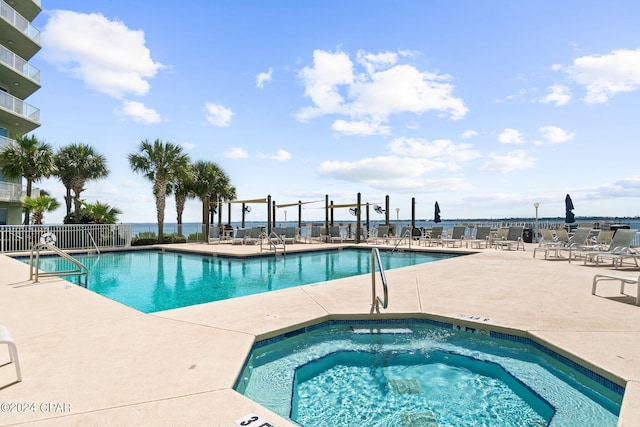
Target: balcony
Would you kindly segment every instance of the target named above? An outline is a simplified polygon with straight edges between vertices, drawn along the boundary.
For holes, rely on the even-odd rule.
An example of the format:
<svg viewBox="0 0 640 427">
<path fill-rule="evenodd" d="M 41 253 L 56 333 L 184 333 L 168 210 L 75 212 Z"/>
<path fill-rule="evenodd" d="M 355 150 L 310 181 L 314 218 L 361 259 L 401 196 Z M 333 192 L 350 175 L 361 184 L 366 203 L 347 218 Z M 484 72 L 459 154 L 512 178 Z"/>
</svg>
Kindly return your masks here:
<svg viewBox="0 0 640 427">
<path fill-rule="evenodd" d="M 7 25 L 0 22 L 0 43 L 28 60 L 40 50 L 40 32 L 26 19 L 4 1 L 0 1 L 0 17 L 10 25 Z"/>
<path fill-rule="evenodd" d="M 40 110 L 34 107 L 20 99 L 7 93 L 0 92 L 0 122 L 9 124 L 12 130 L 12 134 L 25 134 L 35 129 L 40 126 Z"/>
<path fill-rule="evenodd" d="M 26 187 L 20 184 L 17 184 L 5 182 L 0 182 L 0 202 L 17 203 L 22 203 L 26 194 Z"/>
<path fill-rule="evenodd" d="M 21 15 L 28 20 L 31 21 L 42 11 L 41 0 L 6 0 L 7 4 L 15 10 Z"/>
<path fill-rule="evenodd" d="M 12 85 L 9 89 L 12 94 L 21 99 L 25 99 L 40 88 L 40 70 L 30 64 L 25 60 L 0 44 L 0 80 Z"/>
</svg>

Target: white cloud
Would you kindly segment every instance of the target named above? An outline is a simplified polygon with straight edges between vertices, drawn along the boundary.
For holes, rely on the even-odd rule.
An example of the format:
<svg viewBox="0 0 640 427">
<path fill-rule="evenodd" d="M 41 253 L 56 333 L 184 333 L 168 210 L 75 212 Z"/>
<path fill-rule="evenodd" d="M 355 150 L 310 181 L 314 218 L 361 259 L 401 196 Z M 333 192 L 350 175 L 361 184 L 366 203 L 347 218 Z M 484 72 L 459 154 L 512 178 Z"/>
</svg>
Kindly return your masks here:
<svg viewBox="0 0 640 427">
<path fill-rule="evenodd" d="M 457 177 L 435 178 L 428 178 L 423 175 L 427 173 L 445 167 L 444 163 L 422 158 L 401 157 L 395 156 L 382 156 L 374 158 L 366 158 L 355 162 L 335 161 L 325 161 L 321 163 L 318 169 L 319 174 L 325 177 L 366 184 L 374 188 L 399 191 L 414 191 L 418 190 L 422 192 L 453 191 L 467 189 L 471 186 L 462 178 Z"/>
<path fill-rule="evenodd" d="M 507 144 L 523 144 L 524 142 L 522 135 L 518 130 L 509 128 L 505 128 L 505 130 L 499 135 L 498 140 L 500 143 Z"/>
<path fill-rule="evenodd" d="M 347 54 L 341 52 L 331 53 L 320 50 L 315 50 L 313 54 L 314 60 L 314 67 L 304 67 L 300 74 L 305 87 L 305 95 L 310 97 L 315 106 L 303 108 L 297 115 L 298 120 L 302 121 L 306 121 L 312 118 L 326 114 L 343 112 L 344 108 L 342 105 L 344 100 L 338 89 L 339 85 L 348 85 L 352 83 L 354 78 L 353 71 L 353 65 Z"/>
<path fill-rule="evenodd" d="M 269 68 L 268 72 L 263 72 L 258 74 L 256 78 L 256 87 L 261 89 L 264 88 L 265 83 L 270 82 L 272 78 L 273 69 Z"/>
<path fill-rule="evenodd" d="M 82 81 L 92 89 L 119 99 L 128 94 L 140 96 L 146 95 L 150 88 L 148 81 L 164 66 L 152 60 L 149 49 L 145 45 L 144 31 L 132 30 L 119 20 L 111 20 L 98 13 L 87 14 L 64 10 L 54 10 L 42 31 L 43 58 L 54 65 L 58 70 L 69 73 Z"/>
<path fill-rule="evenodd" d="M 476 131 L 472 130 L 466 130 L 462 133 L 461 138 L 464 139 L 468 139 L 477 136 L 478 134 Z"/>
<path fill-rule="evenodd" d="M 459 119 L 465 116 L 468 110 L 461 99 L 452 95 L 454 87 L 450 82 L 451 76 L 421 71 L 410 65 L 398 63 L 398 54 L 391 52 L 384 52 L 373 54 L 362 51 L 357 52 L 357 64 L 354 64 L 345 52 L 330 52 L 315 50 L 313 56 L 313 66 L 304 67 L 299 75 L 305 88 L 305 93 L 311 100 L 313 104 L 300 110 L 295 117 L 302 122 L 322 115 L 333 114 L 348 116 L 352 123 L 387 123 L 389 115 L 407 112 L 419 114 L 434 110 L 442 114 L 446 113 L 453 119 Z M 343 126 L 344 131 L 352 131 L 352 127 Z M 348 122 L 344 119 L 341 126 Z"/>
<path fill-rule="evenodd" d="M 480 171 L 492 171 L 504 173 L 507 173 L 523 169 L 534 168 L 537 159 L 528 156 L 524 150 L 515 150 L 507 154 L 492 153 L 488 154 L 490 159 L 481 166 Z"/>
<path fill-rule="evenodd" d="M 221 127 L 229 127 L 231 119 L 234 113 L 229 109 L 219 104 L 214 104 L 207 102 L 206 105 L 206 112 L 207 110 L 206 120 L 210 123 L 216 126 Z"/>
<path fill-rule="evenodd" d="M 369 53 L 361 50 L 356 53 L 357 60 L 366 70 L 368 74 L 374 74 L 377 70 L 381 70 L 393 65 L 397 63 L 398 57 L 397 53 L 391 52 L 383 52 L 376 54 Z"/>
<path fill-rule="evenodd" d="M 284 150 L 278 150 L 276 154 L 268 157 L 269 159 L 279 161 L 286 161 L 290 159 L 292 157 L 290 153 Z"/>
<path fill-rule="evenodd" d="M 633 50 L 615 50 L 606 55 L 585 56 L 575 59 L 572 65 L 568 67 L 567 72 L 577 84 L 584 85 L 587 91 L 584 101 L 589 104 L 606 102 L 613 96 L 619 93 L 634 91 L 640 89 L 640 48 Z"/>
<path fill-rule="evenodd" d="M 179 144 L 187 150 L 192 150 L 196 145 L 192 143 L 188 143 L 187 142 Z"/>
<path fill-rule="evenodd" d="M 235 159 L 246 158 L 248 157 L 248 153 L 243 149 L 239 147 L 232 147 L 232 148 L 224 153 L 225 158 Z"/>
<path fill-rule="evenodd" d="M 348 135 L 368 136 L 373 135 L 388 135 L 392 132 L 390 126 L 385 126 L 378 122 L 360 121 L 354 121 L 348 122 L 339 118 L 332 125 L 332 129 L 343 134 Z"/>
<path fill-rule="evenodd" d="M 458 162 L 467 162 L 476 158 L 480 157 L 480 153 L 472 149 L 471 144 L 456 144 L 448 140 L 435 140 L 430 142 L 424 139 L 406 138 L 397 138 L 390 142 L 388 146 L 389 150 L 394 154 L 419 158 L 424 158 L 437 159 L 443 162 L 451 165 L 455 164 L 455 166 L 449 166 L 448 169 L 459 169 Z"/>
<path fill-rule="evenodd" d="M 144 103 L 133 101 L 124 101 L 122 107 L 116 111 L 118 114 L 135 122 L 139 122 L 147 124 L 160 123 L 161 119 L 160 115 L 155 110 L 145 107 Z"/>
<path fill-rule="evenodd" d="M 569 141 L 573 139 L 576 133 L 568 132 L 565 130 L 555 126 L 543 126 L 539 128 L 540 132 L 545 141 L 556 144 L 563 143 Z"/>
<path fill-rule="evenodd" d="M 555 104 L 555 106 L 560 106 L 568 104 L 570 102 L 571 98 L 570 88 L 566 86 L 562 85 L 553 85 L 548 88 L 550 92 L 549 94 L 540 100 L 541 103 L 546 104 Z"/>
</svg>

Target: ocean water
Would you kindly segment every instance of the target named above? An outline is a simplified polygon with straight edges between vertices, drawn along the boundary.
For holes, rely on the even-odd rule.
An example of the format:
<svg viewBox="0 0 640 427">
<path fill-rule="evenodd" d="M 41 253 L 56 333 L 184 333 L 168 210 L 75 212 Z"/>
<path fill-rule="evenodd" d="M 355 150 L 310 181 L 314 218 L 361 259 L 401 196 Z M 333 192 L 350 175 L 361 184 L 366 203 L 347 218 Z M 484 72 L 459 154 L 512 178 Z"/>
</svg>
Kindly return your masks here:
<svg viewBox="0 0 640 427">
<path fill-rule="evenodd" d="M 415 226 L 419 228 L 430 228 L 435 225 L 443 226 L 445 231 L 453 226 L 462 224 L 475 225 L 489 225 L 495 227 L 514 225 L 521 225 L 527 228 L 535 229 L 535 220 L 531 218 L 508 218 L 506 219 L 467 219 L 445 220 L 436 224 L 432 220 L 416 219 Z M 581 223 L 605 224 L 627 224 L 630 228 L 640 230 L 640 218 L 616 218 L 603 220 L 602 218 L 576 218 L 575 226 Z M 157 223 L 132 223 L 132 233 L 134 237 L 143 232 L 150 232 L 157 233 Z M 203 226 L 199 223 L 182 223 L 182 234 L 186 236 L 195 233 L 201 233 Z M 538 219 L 538 228 L 554 228 L 565 223 L 561 218 L 548 219 Z M 391 220 L 390 223 L 396 225 L 397 230 L 411 225 L 411 219 L 402 219 L 400 220 Z M 178 233 L 178 227 L 176 223 L 164 223 L 164 234 Z M 260 226 L 266 226 L 266 221 L 245 221 L 244 228 L 250 228 Z M 294 221 L 276 221 L 276 227 L 298 226 L 298 220 Z M 302 221 L 301 234 L 305 235 L 306 224 L 324 225 L 324 221 Z M 355 220 L 335 220 L 333 224 L 355 226 Z M 376 227 L 380 224 L 384 224 L 384 220 L 377 220 L 369 222 L 369 229 Z M 232 221 L 231 225 L 235 228 L 242 227 L 241 221 Z M 366 221 L 362 220 L 362 227 L 366 229 Z M 224 220 L 221 224 L 227 224 Z"/>
</svg>

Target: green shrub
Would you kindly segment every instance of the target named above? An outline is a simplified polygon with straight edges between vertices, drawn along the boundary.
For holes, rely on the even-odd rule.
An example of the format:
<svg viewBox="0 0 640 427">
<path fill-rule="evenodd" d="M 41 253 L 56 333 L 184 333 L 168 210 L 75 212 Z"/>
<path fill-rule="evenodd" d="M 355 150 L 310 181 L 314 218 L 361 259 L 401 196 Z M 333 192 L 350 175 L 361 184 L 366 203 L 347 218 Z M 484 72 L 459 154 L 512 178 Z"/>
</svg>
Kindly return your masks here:
<svg viewBox="0 0 640 427">
<path fill-rule="evenodd" d="M 188 236 L 187 241 L 192 242 L 202 241 L 202 236 L 204 235 L 200 232 L 195 232 L 197 233 L 193 233 Z"/>
<path fill-rule="evenodd" d="M 137 237 L 132 239 L 131 244 L 132 246 L 136 246 L 153 245 L 158 243 L 157 238 L 137 238 Z"/>
<path fill-rule="evenodd" d="M 178 233 L 171 233 L 173 234 L 164 235 L 164 243 L 186 243 L 187 240 L 185 236 L 177 234 Z"/>
</svg>

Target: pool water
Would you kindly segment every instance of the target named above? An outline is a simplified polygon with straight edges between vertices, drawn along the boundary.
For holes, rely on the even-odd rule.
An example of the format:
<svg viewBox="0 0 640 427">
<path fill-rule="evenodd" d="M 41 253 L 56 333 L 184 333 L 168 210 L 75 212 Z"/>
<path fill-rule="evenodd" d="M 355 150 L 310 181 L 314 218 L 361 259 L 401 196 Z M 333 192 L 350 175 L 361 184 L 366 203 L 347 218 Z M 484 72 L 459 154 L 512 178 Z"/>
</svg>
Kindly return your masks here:
<svg viewBox="0 0 640 427">
<path fill-rule="evenodd" d="M 207 256 L 174 252 L 140 251 L 104 253 L 100 255 L 73 255 L 89 269 L 88 289 L 141 311 L 147 313 L 238 297 L 363 274 L 370 273 L 371 252 L 362 250 L 334 250 L 296 254 L 292 253 L 282 256 L 264 256 L 245 259 Z M 407 252 L 380 252 L 381 260 L 385 270 L 450 258 L 457 255 L 446 254 Z M 40 269 L 46 271 L 57 271 L 73 269 L 69 262 L 59 257 L 40 257 Z"/>
<path fill-rule="evenodd" d="M 290 337 L 281 337 L 266 344 L 257 343 L 236 385 L 236 390 L 280 415 L 289 418 L 306 427 L 339 426 L 441 426 L 592 426 L 597 427 L 616 426 L 622 398 L 621 393 L 608 388 L 530 345 L 517 343 L 483 334 L 464 332 L 423 323 L 398 325 L 355 326 L 344 321 Z"/>
</svg>

